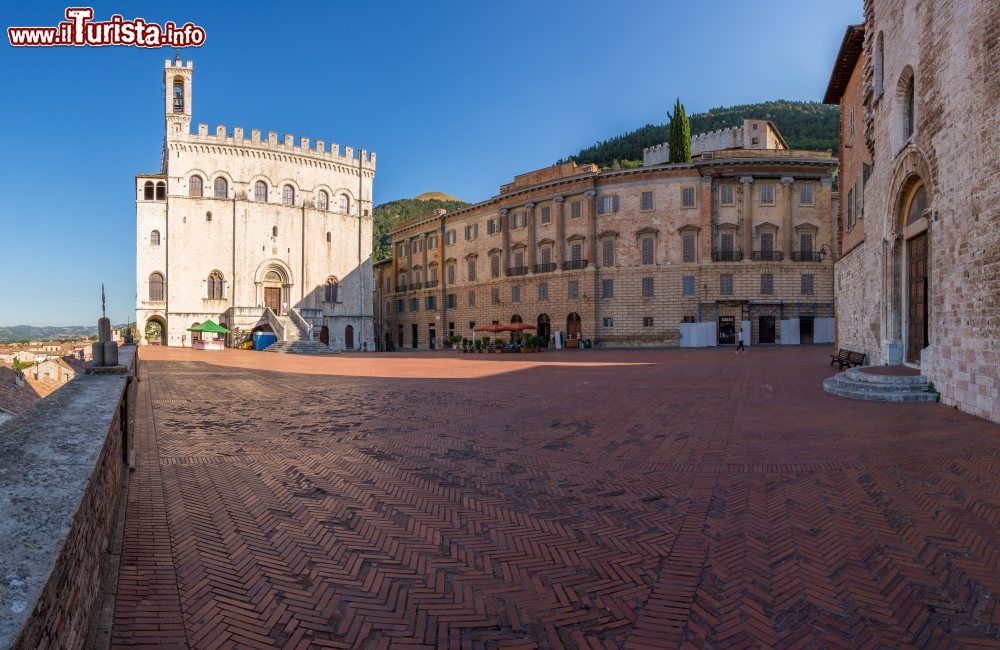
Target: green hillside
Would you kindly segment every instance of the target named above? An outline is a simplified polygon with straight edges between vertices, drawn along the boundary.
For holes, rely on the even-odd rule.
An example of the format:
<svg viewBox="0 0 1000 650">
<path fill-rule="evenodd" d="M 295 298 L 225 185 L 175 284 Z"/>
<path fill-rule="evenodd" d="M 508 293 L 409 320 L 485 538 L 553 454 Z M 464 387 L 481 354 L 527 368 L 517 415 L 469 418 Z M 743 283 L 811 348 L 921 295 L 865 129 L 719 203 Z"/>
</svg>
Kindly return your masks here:
<svg viewBox="0 0 1000 650">
<path fill-rule="evenodd" d="M 458 199 L 448 200 L 437 198 L 425 198 L 429 196 L 449 196 L 444 194 L 434 193 L 425 193 L 416 198 L 396 200 L 376 206 L 373 211 L 373 255 L 375 263 L 391 257 L 391 247 L 390 230 L 397 224 L 410 219 L 425 215 L 439 209 L 444 209 L 450 211 L 470 205 Z"/>
<path fill-rule="evenodd" d="M 742 124 L 744 118 L 772 120 L 792 149 L 837 150 L 839 135 L 839 107 L 813 102 L 778 100 L 770 102 L 713 108 L 704 113 L 689 116 L 692 135 Z M 643 148 L 668 141 L 667 123 L 655 125 L 649 124 L 635 130 L 595 144 L 568 158 L 580 164 L 595 163 L 604 168 L 616 166 L 631 167 L 641 162 Z"/>
</svg>

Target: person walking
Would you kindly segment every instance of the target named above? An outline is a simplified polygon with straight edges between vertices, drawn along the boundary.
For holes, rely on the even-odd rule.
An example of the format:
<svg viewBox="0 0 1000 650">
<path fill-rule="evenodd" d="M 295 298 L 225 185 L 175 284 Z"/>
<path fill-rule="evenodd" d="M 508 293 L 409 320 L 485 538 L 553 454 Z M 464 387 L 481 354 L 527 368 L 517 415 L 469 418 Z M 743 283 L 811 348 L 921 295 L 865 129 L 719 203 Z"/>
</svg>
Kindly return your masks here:
<svg viewBox="0 0 1000 650">
<path fill-rule="evenodd" d="M 737 335 L 738 345 L 736 351 L 737 354 L 741 351 L 746 352 L 744 345 L 744 333 L 742 328 L 740 328 Z"/>
</svg>

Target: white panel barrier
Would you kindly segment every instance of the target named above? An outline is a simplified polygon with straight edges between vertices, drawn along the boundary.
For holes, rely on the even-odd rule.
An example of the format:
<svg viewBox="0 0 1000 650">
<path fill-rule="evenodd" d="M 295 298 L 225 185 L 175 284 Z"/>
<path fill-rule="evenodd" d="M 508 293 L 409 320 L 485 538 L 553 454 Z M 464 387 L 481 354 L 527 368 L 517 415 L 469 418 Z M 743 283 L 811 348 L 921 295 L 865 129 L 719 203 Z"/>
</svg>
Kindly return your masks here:
<svg viewBox="0 0 1000 650">
<path fill-rule="evenodd" d="M 780 321 L 780 345 L 796 345 L 800 344 L 800 321 L 797 317 Z"/>
<path fill-rule="evenodd" d="M 751 325 L 751 321 L 745 320 L 741 322 L 740 328 L 742 328 L 744 337 L 744 347 L 751 347 L 752 332 Z"/>
<path fill-rule="evenodd" d="M 834 318 L 814 318 L 814 330 L 813 341 L 816 343 L 832 343 L 835 339 Z"/>
<path fill-rule="evenodd" d="M 715 347 L 717 343 L 716 323 L 712 322 L 702 322 L 698 323 L 680 323 L 680 347 L 685 348 L 708 347 Z"/>
</svg>

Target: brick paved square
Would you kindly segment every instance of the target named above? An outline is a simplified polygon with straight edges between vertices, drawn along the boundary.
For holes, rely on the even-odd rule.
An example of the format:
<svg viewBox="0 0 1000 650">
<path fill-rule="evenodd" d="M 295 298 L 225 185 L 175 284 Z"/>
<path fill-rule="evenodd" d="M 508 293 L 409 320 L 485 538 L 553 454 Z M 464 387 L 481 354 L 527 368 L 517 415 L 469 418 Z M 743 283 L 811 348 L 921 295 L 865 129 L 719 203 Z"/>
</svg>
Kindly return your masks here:
<svg viewBox="0 0 1000 650">
<path fill-rule="evenodd" d="M 115 646 L 157 642 L 198 648 L 228 646 L 489 646 L 596 647 L 940 644 L 947 639 L 996 645 L 1000 626 L 1000 427 L 937 404 L 890 404 L 848 401 L 821 392 L 821 380 L 833 374 L 826 346 L 760 349 L 738 356 L 723 350 L 573 351 L 535 355 L 381 354 L 304 357 L 227 350 L 220 353 L 144 348 L 136 442 L 138 466 L 131 478 L 113 640 Z"/>
</svg>

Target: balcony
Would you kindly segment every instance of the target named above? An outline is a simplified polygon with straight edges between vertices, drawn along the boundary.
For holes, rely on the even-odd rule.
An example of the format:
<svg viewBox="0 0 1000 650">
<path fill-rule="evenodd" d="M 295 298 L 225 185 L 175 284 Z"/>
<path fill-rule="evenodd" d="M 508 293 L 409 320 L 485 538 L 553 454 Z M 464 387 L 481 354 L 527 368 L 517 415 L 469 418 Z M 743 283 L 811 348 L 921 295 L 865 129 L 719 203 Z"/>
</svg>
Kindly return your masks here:
<svg viewBox="0 0 1000 650">
<path fill-rule="evenodd" d="M 572 270 L 585 269 L 588 264 L 588 260 L 584 259 L 580 259 L 576 260 L 571 260 L 563 262 L 562 266 L 563 270 Z"/>
<path fill-rule="evenodd" d="M 433 280 L 425 283 L 424 284 L 424 288 L 431 289 L 435 288 L 439 285 L 437 280 Z"/>
<path fill-rule="evenodd" d="M 534 273 L 546 273 L 555 271 L 557 266 L 556 263 L 550 263 L 546 263 L 538 264 L 534 265 Z"/>
<path fill-rule="evenodd" d="M 715 262 L 736 262 L 744 260 L 742 250 L 712 250 L 712 260 Z"/>
<path fill-rule="evenodd" d="M 509 267 L 507 270 L 507 276 L 515 276 L 526 275 L 528 272 L 528 266 L 518 266 L 516 267 Z"/>
<path fill-rule="evenodd" d="M 783 261 L 783 251 L 752 251 L 752 259 L 755 261 Z"/>
<path fill-rule="evenodd" d="M 396 292 L 398 293 L 402 293 L 407 291 L 408 289 L 408 285 L 404 284 L 397 284 L 396 287 Z"/>
<path fill-rule="evenodd" d="M 821 252 L 803 251 L 792 252 L 792 260 L 798 262 L 819 262 L 823 260 L 823 255 Z"/>
<path fill-rule="evenodd" d="M 422 282 L 416 282 L 410 285 L 409 284 L 409 289 L 412 291 L 420 290 L 422 288 L 423 284 Z"/>
</svg>

